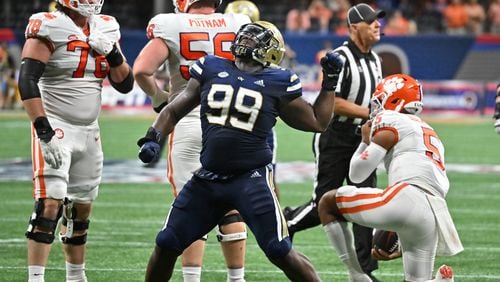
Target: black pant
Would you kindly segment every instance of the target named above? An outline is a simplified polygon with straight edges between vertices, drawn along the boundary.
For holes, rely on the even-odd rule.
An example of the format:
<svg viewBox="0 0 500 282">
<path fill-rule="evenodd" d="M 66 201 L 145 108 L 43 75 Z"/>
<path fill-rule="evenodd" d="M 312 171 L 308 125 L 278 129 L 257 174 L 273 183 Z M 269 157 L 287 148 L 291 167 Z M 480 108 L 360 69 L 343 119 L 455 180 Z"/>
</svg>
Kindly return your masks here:
<svg viewBox="0 0 500 282">
<path fill-rule="evenodd" d="M 364 182 L 357 184 L 352 183 L 348 177 L 349 172 L 350 160 L 361 141 L 361 137 L 356 131 L 356 125 L 348 125 L 340 123 L 332 123 L 325 133 L 315 134 L 313 141 L 313 149 L 318 168 L 313 198 L 307 202 L 294 209 L 289 209 L 284 213 L 287 219 L 290 236 L 293 240 L 294 233 L 319 225 L 320 221 L 317 209 L 317 206 L 322 195 L 331 190 L 341 187 L 345 181 L 350 185 L 354 185 L 358 187 L 376 187 L 376 172 L 373 172 Z M 377 260 L 372 259 L 370 252 L 371 252 L 373 229 L 356 224 L 353 224 L 353 230 L 357 255 L 358 259 L 363 270 L 368 273 L 378 268 Z M 318 150 L 314 145 L 317 140 L 319 138 Z"/>
</svg>

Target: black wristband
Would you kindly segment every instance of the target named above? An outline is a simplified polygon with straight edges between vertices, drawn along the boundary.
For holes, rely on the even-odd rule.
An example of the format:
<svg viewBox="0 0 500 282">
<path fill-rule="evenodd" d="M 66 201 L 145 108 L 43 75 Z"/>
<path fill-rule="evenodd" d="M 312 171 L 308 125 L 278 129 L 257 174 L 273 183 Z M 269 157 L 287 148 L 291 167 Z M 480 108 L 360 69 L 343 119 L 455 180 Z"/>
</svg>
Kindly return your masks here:
<svg viewBox="0 0 500 282">
<path fill-rule="evenodd" d="M 55 133 L 50 124 L 48 120 L 45 116 L 41 116 L 36 118 L 33 124 L 35 128 L 38 138 L 42 140 L 47 143 L 50 142 L 50 141 L 55 134 Z"/>
<path fill-rule="evenodd" d="M 152 127 L 149 127 L 145 136 L 146 137 L 143 137 L 137 141 L 137 144 L 140 148 L 144 143 L 149 142 L 154 142 L 158 144 L 159 144 L 161 139 L 161 132 Z"/>
<path fill-rule="evenodd" d="M 110 52 L 106 57 L 106 59 L 111 67 L 116 67 L 122 64 L 124 60 L 123 61 L 123 57 L 121 53 L 115 44 Z"/>
</svg>

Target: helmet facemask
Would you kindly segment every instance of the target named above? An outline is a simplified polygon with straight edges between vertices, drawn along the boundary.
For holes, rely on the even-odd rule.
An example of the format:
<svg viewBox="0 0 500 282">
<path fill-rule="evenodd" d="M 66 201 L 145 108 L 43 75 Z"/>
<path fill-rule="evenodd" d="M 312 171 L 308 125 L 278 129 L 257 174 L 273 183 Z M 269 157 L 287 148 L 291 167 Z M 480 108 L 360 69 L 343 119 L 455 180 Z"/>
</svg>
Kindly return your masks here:
<svg viewBox="0 0 500 282">
<path fill-rule="evenodd" d="M 91 15 L 95 15 L 100 14 L 104 0 L 98 0 L 94 2 L 96 3 L 90 3 L 93 1 L 85 0 L 57 0 L 61 5 L 74 11 L 85 17 L 90 17 Z"/>
</svg>

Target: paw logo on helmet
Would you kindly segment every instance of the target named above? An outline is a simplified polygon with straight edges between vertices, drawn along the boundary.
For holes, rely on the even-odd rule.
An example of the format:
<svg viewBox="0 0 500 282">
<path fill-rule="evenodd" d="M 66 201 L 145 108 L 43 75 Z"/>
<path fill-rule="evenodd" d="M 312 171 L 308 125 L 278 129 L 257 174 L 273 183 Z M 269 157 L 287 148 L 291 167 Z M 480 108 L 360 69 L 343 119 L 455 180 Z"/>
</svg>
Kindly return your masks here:
<svg viewBox="0 0 500 282">
<path fill-rule="evenodd" d="M 398 77 L 394 77 L 390 79 L 387 79 L 384 84 L 384 88 L 386 92 L 392 93 L 404 87 L 404 81 L 402 78 Z"/>
</svg>

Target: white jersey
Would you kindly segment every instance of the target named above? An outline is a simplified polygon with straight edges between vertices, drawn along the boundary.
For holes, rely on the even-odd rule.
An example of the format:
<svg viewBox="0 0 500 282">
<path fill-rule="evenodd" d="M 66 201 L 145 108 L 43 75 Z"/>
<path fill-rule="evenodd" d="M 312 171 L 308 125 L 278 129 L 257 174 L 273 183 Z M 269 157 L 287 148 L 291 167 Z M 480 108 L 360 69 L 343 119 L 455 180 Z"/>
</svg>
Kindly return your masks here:
<svg viewBox="0 0 500 282">
<path fill-rule="evenodd" d="M 431 194 L 445 197 L 449 189 L 449 184 L 444 165 L 444 147 L 439 138 L 431 126 L 430 126 L 415 115 L 404 114 L 393 111 L 384 111 L 376 115 L 373 121 L 371 134 L 372 136 L 381 130 L 389 130 L 396 134 L 397 142 L 387 153 L 384 160 L 385 165 L 388 175 L 389 186 L 402 182 L 415 185 L 430 192 Z"/>
<path fill-rule="evenodd" d="M 200 58 L 206 55 L 214 55 L 231 59 L 234 58 L 230 50 L 230 47 L 235 38 L 237 32 L 242 25 L 250 22 L 248 16 L 240 14 L 224 14 L 216 13 L 207 15 L 201 14 L 178 13 L 178 14 L 168 13 L 170 14 L 160 14 L 152 18 L 148 24 L 147 35 L 149 39 L 156 38 L 162 38 L 168 46 L 169 50 L 168 64 L 170 76 L 170 93 L 174 97 L 180 93 L 185 87 L 189 78 L 189 69 L 190 65 Z"/>
<path fill-rule="evenodd" d="M 41 78 L 39 84 L 45 110 L 48 116 L 55 117 L 76 124 L 90 124 L 96 120 L 100 112 L 102 82 L 109 72 L 110 68 L 104 56 L 99 55 L 92 50 L 87 42 L 88 34 L 95 28 L 99 30 L 115 43 L 120 39 L 119 25 L 114 17 L 103 15 L 92 16 L 89 20 L 89 30 L 84 30 L 76 25 L 67 15 L 59 11 L 49 13 L 38 13 L 31 16 L 25 34 L 26 38 L 37 38 L 46 42 L 52 53 Z"/>
</svg>

